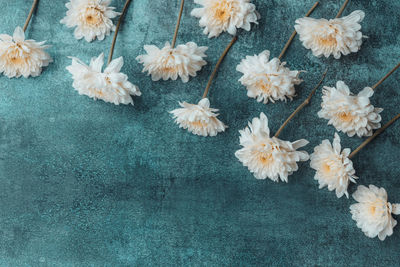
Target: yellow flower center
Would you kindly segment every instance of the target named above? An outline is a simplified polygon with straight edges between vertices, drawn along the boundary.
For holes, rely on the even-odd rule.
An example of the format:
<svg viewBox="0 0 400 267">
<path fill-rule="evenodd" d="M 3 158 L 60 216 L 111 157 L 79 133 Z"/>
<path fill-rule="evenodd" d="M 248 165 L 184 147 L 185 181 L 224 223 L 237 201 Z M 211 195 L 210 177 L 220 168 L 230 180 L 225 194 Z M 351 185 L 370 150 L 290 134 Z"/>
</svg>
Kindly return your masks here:
<svg viewBox="0 0 400 267">
<path fill-rule="evenodd" d="M 103 12 L 99 9 L 95 7 L 88 7 L 83 14 L 84 14 L 81 20 L 87 25 L 90 26 L 97 26 L 103 23 Z"/>
<path fill-rule="evenodd" d="M 317 43 L 320 45 L 318 46 L 329 47 L 336 47 L 337 45 L 336 35 L 338 34 L 338 30 L 332 25 L 329 25 L 330 28 L 334 30 L 334 33 L 332 33 L 328 35 L 324 32 L 321 34 L 317 35 Z M 323 37 L 320 36 L 322 35 Z"/>
<path fill-rule="evenodd" d="M 341 112 L 338 114 L 338 118 L 342 121 L 345 122 L 349 122 L 355 119 L 355 115 L 354 117 L 350 112 Z"/>
<path fill-rule="evenodd" d="M 214 12 L 213 16 L 215 20 L 219 21 L 220 22 L 228 22 L 231 16 L 231 14 L 234 9 L 233 3 L 225 0 L 221 0 L 223 1 L 215 1 L 214 5 L 211 8 Z"/>
<path fill-rule="evenodd" d="M 201 128 L 206 127 L 207 125 L 205 122 L 201 121 L 192 121 L 194 122 L 189 122 L 190 125 L 194 127 Z"/>
</svg>

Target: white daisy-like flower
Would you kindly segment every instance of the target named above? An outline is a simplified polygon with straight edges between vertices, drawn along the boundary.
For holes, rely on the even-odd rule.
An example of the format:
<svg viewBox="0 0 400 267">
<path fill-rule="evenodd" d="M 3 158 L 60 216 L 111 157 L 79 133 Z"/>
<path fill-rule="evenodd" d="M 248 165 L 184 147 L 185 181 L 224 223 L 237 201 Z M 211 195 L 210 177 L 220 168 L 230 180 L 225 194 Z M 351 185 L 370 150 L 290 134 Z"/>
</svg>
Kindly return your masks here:
<svg viewBox="0 0 400 267">
<path fill-rule="evenodd" d="M 199 47 L 196 43 L 192 42 L 172 48 L 168 41 L 162 49 L 160 49 L 153 45 L 145 45 L 144 48 L 147 54 L 141 55 L 136 58 L 140 63 L 144 65 L 143 72 L 148 72 L 151 76 L 153 81 L 157 81 L 161 79 L 166 80 L 171 79 L 176 80 L 179 76 L 184 83 L 189 82 L 189 76 L 195 77 L 202 67 L 208 63 L 204 59 L 206 56 L 205 51 L 209 48 L 204 46 Z"/>
<path fill-rule="evenodd" d="M 357 179 L 353 165 L 352 161 L 349 159 L 350 149 L 348 148 L 341 150 L 340 137 L 336 132 L 334 138 L 332 145 L 329 140 L 323 140 L 321 144 L 314 148 L 314 153 L 310 155 L 311 160 L 310 165 L 316 172 L 314 179 L 318 181 L 320 189 L 327 186 L 329 191 L 336 190 L 336 196 L 339 198 L 345 195 L 348 197 L 347 189 L 350 182 L 356 183 L 355 179 Z"/>
<path fill-rule="evenodd" d="M 115 7 L 110 7 L 111 0 L 69 0 L 71 1 L 65 4 L 68 9 L 64 18 L 60 22 L 69 28 L 76 27 L 73 34 L 77 40 L 84 38 L 88 42 L 90 42 L 97 38 L 99 40 L 103 40 L 106 36 L 110 35 L 110 32 L 115 30 L 115 26 L 111 19 L 121 14 L 114 11 Z"/>
<path fill-rule="evenodd" d="M 365 14 L 362 10 L 353 11 L 350 15 L 344 17 L 327 20 L 328 19 L 317 19 L 306 17 L 298 19 L 296 21 L 295 29 L 299 35 L 304 47 L 308 49 L 311 49 L 314 56 L 320 57 L 323 56 L 328 57 L 332 55 L 337 59 L 341 58 L 341 54 L 346 55 L 351 54 L 349 53 L 359 51 L 362 44 L 362 38 L 364 37 L 361 32 L 361 26 L 360 24 L 364 18 Z"/>
<path fill-rule="evenodd" d="M 392 216 L 392 214 L 396 215 L 400 215 L 400 204 L 391 204 L 388 200 L 387 193 L 384 188 L 379 188 L 373 185 L 369 185 L 369 188 L 361 185 L 357 189 L 353 196 L 353 197 L 358 203 L 350 205 L 350 211 L 352 215 L 352 219 L 357 222 L 357 227 L 361 229 L 367 237 L 374 238 L 377 236 L 382 242 L 388 236 L 393 235 L 393 228 L 397 225 L 397 221 Z"/>
<path fill-rule="evenodd" d="M 308 144 L 308 140 L 302 139 L 294 142 L 284 141 L 274 137 L 270 137 L 270 131 L 268 125 L 268 119 L 264 113 L 260 113 L 260 118 L 253 118 L 252 122 L 244 129 L 239 131 L 240 135 L 240 145 L 243 147 L 234 154 L 244 166 L 248 167 L 249 171 L 252 172 L 257 179 L 264 179 L 268 178 L 276 182 L 283 181 L 288 183 L 288 176 L 298 170 L 297 162 L 302 161 L 306 161 L 310 158 L 306 151 L 298 151 L 296 150 Z"/>
<path fill-rule="evenodd" d="M 372 135 L 373 130 L 381 128 L 381 116 L 379 115 L 384 109 L 374 107 L 370 102 L 370 97 L 374 94 L 374 90 L 370 87 L 366 87 L 356 95 L 353 95 L 350 91 L 348 86 L 342 81 L 337 81 L 336 88 L 332 87 L 324 87 L 321 106 L 322 108 L 318 113 L 319 117 L 329 120 L 328 124 L 333 125 L 337 130 L 345 133 L 351 137 L 355 135 L 359 137 Z"/>
<path fill-rule="evenodd" d="M 216 109 L 210 108 L 210 103 L 208 98 L 202 98 L 197 105 L 184 102 L 178 104 L 183 108 L 176 109 L 170 112 L 180 128 L 186 129 L 196 135 L 205 136 L 216 136 L 220 132 L 224 132 L 227 127 L 224 123 L 217 119 L 218 114 L 214 113 L 219 111 Z"/>
<path fill-rule="evenodd" d="M 208 34 L 208 38 L 217 37 L 222 33 L 226 31 L 232 35 L 235 35 L 238 28 L 241 28 L 247 31 L 250 31 L 252 23 L 258 24 L 259 15 L 256 10 L 255 5 L 251 3 L 251 0 L 195 0 L 194 2 L 204 7 L 192 9 L 191 15 L 200 18 L 199 25 L 204 28 L 204 34 Z"/>
<path fill-rule="evenodd" d="M 134 104 L 131 95 L 138 96 L 142 95 L 139 88 L 128 81 L 128 76 L 120 72 L 123 65 L 123 58 L 120 57 L 111 61 L 109 65 L 105 69 L 103 73 L 102 69 L 104 64 L 104 55 L 103 53 L 96 57 L 92 58 L 89 67 L 87 65 L 77 58 L 72 57 L 72 64 L 66 68 L 73 75 L 73 87 L 82 95 L 86 95 L 94 99 L 100 99 L 106 102 L 114 103 L 115 105 L 124 104 Z"/>
<path fill-rule="evenodd" d="M 35 77 L 40 75 L 42 71 L 42 67 L 48 66 L 52 59 L 48 53 L 44 51 L 46 49 L 50 47 L 48 45 L 44 45 L 45 41 L 41 42 L 37 42 L 33 40 L 25 40 L 25 34 L 21 27 L 17 27 L 12 36 L 5 34 L 0 34 L 0 73 L 1 73 L 10 78 L 22 76 L 26 78 L 30 76 Z"/>
<path fill-rule="evenodd" d="M 252 98 L 256 98 L 258 102 L 268 103 L 268 101 L 274 102 L 278 100 L 285 101 L 289 98 L 291 100 L 295 95 L 295 85 L 299 85 L 302 81 L 299 77 L 300 71 L 291 71 L 289 68 L 285 67 L 285 62 L 282 63 L 278 58 L 269 59 L 270 55 L 270 51 L 266 50 L 258 55 L 250 56 L 246 56 L 237 67 L 236 70 L 244 74 L 239 80 L 247 89 L 247 95 Z"/>
</svg>

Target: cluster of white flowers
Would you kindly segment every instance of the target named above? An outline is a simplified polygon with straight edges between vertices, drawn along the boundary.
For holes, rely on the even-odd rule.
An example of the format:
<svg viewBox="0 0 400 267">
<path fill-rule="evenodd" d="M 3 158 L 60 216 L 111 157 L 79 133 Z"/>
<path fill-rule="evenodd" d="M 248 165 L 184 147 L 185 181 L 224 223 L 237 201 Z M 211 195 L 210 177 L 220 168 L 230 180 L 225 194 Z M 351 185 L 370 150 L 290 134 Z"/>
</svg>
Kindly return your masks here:
<svg viewBox="0 0 400 267">
<path fill-rule="evenodd" d="M 35 77 L 40 75 L 43 67 L 48 66 L 52 60 L 49 54 L 45 51 L 49 46 L 43 44 L 46 42 L 37 42 L 33 40 L 25 40 L 25 34 L 21 27 L 17 27 L 12 36 L 5 34 L 0 34 L 0 73 L 1 73 L 10 78 L 22 76 L 26 78 L 30 76 Z"/>
<path fill-rule="evenodd" d="M 119 15 L 120 13 L 114 11 L 115 7 L 110 7 L 111 0 L 69 0 L 71 1 L 65 4 L 68 9 L 65 17 L 60 22 L 64 24 L 69 28 L 76 27 L 74 31 L 74 35 L 76 39 L 80 39 L 84 38 L 87 42 L 90 42 L 97 38 L 99 40 L 103 40 L 106 36 L 110 35 L 110 32 L 115 30 L 115 26 L 111 19 Z"/>
<path fill-rule="evenodd" d="M 311 161 L 310 166 L 316 171 L 315 178 L 319 183 L 320 188 L 327 186 L 329 191 L 335 190 L 338 198 L 342 197 L 344 194 L 348 197 L 347 189 L 350 182 L 355 183 L 356 176 L 352 161 L 349 159 L 350 149 L 348 148 L 342 150 L 341 147 L 339 134 L 335 133 L 334 139 L 332 143 L 328 140 L 323 140 L 321 144 L 314 148 L 314 153 L 310 156 Z"/>
<path fill-rule="evenodd" d="M 223 132 L 227 127 L 224 123 L 217 119 L 218 114 L 214 113 L 219 111 L 216 109 L 210 108 L 210 103 L 208 98 L 202 98 L 197 105 L 184 102 L 178 104 L 183 108 L 176 109 L 170 112 L 180 128 L 186 129 L 190 132 L 196 135 L 205 136 L 216 136 L 219 132 Z"/>
<path fill-rule="evenodd" d="M 302 139 L 294 142 L 284 141 L 276 137 L 270 137 L 270 131 L 268 125 L 268 119 L 264 113 L 260 113 L 260 118 L 253 118 L 252 122 L 244 129 L 239 131 L 240 135 L 240 145 L 243 147 L 234 154 L 244 166 L 248 167 L 249 171 L 252 172 L 257 179 L 264 179 L 268 178 L 276 182 L 280 181 L 288 182 L 288 176 L 298 170 L 297 162 L 302 161 L 306 161 L 310 158 L 306 151 L 298 151 L 296 150 L 308 144 L 307 140 Z"/>
<path fill-rule="evenodd" d="M 399 215 L 400 213 L 400 204 L 392 204 L 388 202 L 387 191 L 383 188 L 379 188 L 371 184 L 368 188 L 364 186 L 359 186 L 353 196 L 353 197 L 358 203 L 351 205 L 350 208 L 353 220 L 357 221 L 357 225 L 365 234 L 365 235 L 371 238 L 378 236 L 379 239 L 383 241 L 387 236 L 391 236 L 393 233 L 393 228 L 397 225 L 397 221 L 392 216 L 392 214 Z"/>
<path fill-rule="evenodd" d="M 355 135 L 359 137 L 368 136 L 372 135 L 373 130 L 381 128 L 380 122 L 382 117 L 378 114 L 383 111 L 383 109 L 374 107 L 370 102 L 370 98 L 374 93 L 373 89 L 369 87 L 365 88 L 356 95 L 353 95 L 350 91 L 348 86 L 342 81 L 337 81 L 336 88 L 324 86 L 322 101 L 321 105 L 322 109 L 318 113 L 319 117 L 329 120 L 328 123 L 334 126 L 337 131 L 341 131 L 348 134 L 351 137 Z"/>
<path fill-rule="evenodd" d="M 194 42 L 189 42 L 185 45 L 179 45 L 173 49 L 168 41 L 162 49 L 160 49 L 153 45 L 145 45 L 144 48 L 147 54 L 138 56 L 137 60 L 144 65 L 143 72 L 148 72 L 151 76 L 153 81 L 157 81 L 161 79 L 166 80 L 171 79 L 176 80 L 179 76 L 184 83 L 189 82 L 189 76 L 195 77 L 202 67 L 208 63 L 202 58 L 206 58 L 205 51 L 209 48 L 204 46 L 200 47 Z"/>
<path fill-rule="evenodd" d="M 323 56 L 328 57 L 332 55 L 338 60 L 342 55 L 347 55 L 353 52 L 358 52 L 362 44 L 362 38 L 364 37 L 361 32 L 361 26 L 360 24 L 364 18 L 365 14 L 362 10 L 358 10 L 345 17 L 328 20 L 326 19 L 317 19 L 306 17 L 296 20 L 295 28 L 305 48 L 311 49 L 313 54 L 318 57 Z"/>
<path fill-rule="evenodd" d="M 204 28 L 204 34 L 208 34 L 208 38 L 217 37 L 223 32 L 227 32 L 235 36 L 238 28 L 241 28 L 249 32 L 251 28 L 251 23 L 257 23 L 259 16 L 254 4 L 251 3 L 251 0 L 195 0 L 194 2 L 202 6 L 201 8 L 196 8 L 192 10 L 191 15 L 200 18 L 199 25 Z"/>
<path fill-rule="evenodd" d="M 285 101 L 289 98 L 291 100 L 295 95 L 295 85 L 299 85 L 302 81 L 299 77 L 300 71 L 292 71 L 284 65 L 287 63 L 282 63 L 277 57 L 269 61 L 270 51 L 266 50 L 258 55 L 250 56 L 246 56 L 237 67 L 236 70 L 244 74 L 239 80 L 247 89 L 247 95 L 252 98 L 256 98 L 258 102 L 268 103 L 268 101 L 274 102 L 278 100 Z"/>
<path fill-rule="evenodd" d="M 103 53 L 96 57 L 92 58 L 89 67 L 77 58 L 72 57 L 72 64 L 66 68 L 73 75 L 73 87 L 82 95 L 86 95 L 95 99 L 100 99 L 106 102 L 113 103 L 117 105 L 122 104 L 134 104 L 131 95 L 139 96 L 142 94 L 137 87 L 128 81 L 128 76 L 120 71 L 123 65 L 123 58 L 120 57 L 111 61 L 109 65 L 105 69 L 103 73 L 102 69 L 104 64 L 104 55 Z"/>
</svg>

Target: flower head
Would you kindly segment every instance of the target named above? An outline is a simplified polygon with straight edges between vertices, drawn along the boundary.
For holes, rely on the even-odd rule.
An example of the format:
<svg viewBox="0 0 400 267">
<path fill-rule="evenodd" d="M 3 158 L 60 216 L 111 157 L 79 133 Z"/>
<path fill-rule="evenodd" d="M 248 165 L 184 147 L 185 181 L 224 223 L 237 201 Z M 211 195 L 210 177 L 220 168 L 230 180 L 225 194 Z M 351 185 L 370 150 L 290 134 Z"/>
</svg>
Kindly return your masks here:
<svg viewBox="0 0 400 267">
<path fill-rule="evenodd" d="M 239 80 L 247 89 L 247 95 L 252 98 L 256 98 L 258 102 L 268 103 L 268 101 L 274 102 L 277 100 L 286 101 L 287 98 L 292 99 L 295 95 L 295 85 L 299 85 L 302 81 L 299 77 L 300 71 L 292 71 L 288 68 L 277 57 L 269 61 L 270 53 L 267 49 L 258 55 L 250 56 L 246 56 L 237 67 L 236 70 L 244 74 Z"/>
<path fill-rule="evenodd" d="M 106 35 L 110 35 L 110 32 L 115 30 L 115 26 L 111 19 L 119 15 L 120 13 L 114 11 L 115 7 L 109 7 L 111 0 L 69 0 L 71 1 L 65 4 L 68 9 L 65 17 L 60 22 L 66 25 L 68 28 L 75 27 L 74 35 L 76 39 L 80 39 L 84 38 L 88 42 L 93 41 L 96 37 L 100 40 L 104 39 Z"/>
<path fill-rule="evenodd" d="M 374 107 L 370 102 L 370 98 L 374 92 L 372 88 L 368 87 L 365 88 L 356 95 L 352 95 L 347 85 L 343 81 L 338 81 L 336 87 L 324 87 L 321 106 L 322 108 L 318 113 L 319 117 L 329 120 L 328 123 L 334 126 L 339 131 L 346 133 L 351 137 L 355 135 L 359 137 L 366 136 L 371 136 L 374 129 L 379 129 L 381 126 L 380 122 L 382 117 L 378 114 L 384 109 Z"/>
<path fill-rule="evenodd" d="M 332 145 L 329 140 L 323 140 L 321 144 L 314 148 L 314 153 L 310 155 L 311 160 L 310 167 L 317 171 L 314 178 L 319 182 L 319 189 L 327 186 L 329 191 L 336 190 L 336 196 L 339 198 L 345 195 L 348 197 L 347 189 L 350 182 L 356 183 L 355 182 L 356 177 L 352 162 L 349 158 L 350 149 L 348 148 L 341 150 L 340 137 L 336 132 Z"/>
<path fill-rule="evenodd" d="M 199 25 L 204 28 L 204 34 L 208 34 L 208 38 L 217 37 L 223 32 L 227 31 L 232 35 L 236 35 L 237 28 L 241 28 L 249 32 L 251 28 L 251 23 L 257 23 L 259 15 L 255 8 L 255 5 L 251 3 L 251 0 L 195 0 L 196 3 L 204 7 L 192 9 L 191 15 L 200 18 Z"/>
<path fill-rule="evenodd" d="M 205 136 L 216 136 L 219 132 L 223 132 L 227 127 L 224 123 L 217 119 L 218 114 L 214 113 L 219 111 L 216 109 L 210 108 L 210 103 L 208 98 L 204 98 L 197 104 L 191 104 L 184 102 L 178 104 L 183 108 L 176 109 L 170 112 L 180 128 L 186 129 L 196 135 Z"/>
<path fill-rule="evenodd" d="M 362 44 L 362 38 L 364 37 L 361 32 L 361 23 L 365 15 L 364 11 L 358 10 L 345 17 L 328 20 L 326 19 L 316 19 L 307 17 L 301 18 L 296 20 L 295 28 L 299 35 L 304 47 L 311 49 L 314 55 L 318 57 L 323 56 L 328 57 L 332 55 L 337 59 L 341 58 L 341 54 L 346 55 L 352 52 L 357 52 L 360 48 Z"/>
<path fill-rule="evenodd" d="M 42 71 L 42 67 L 48 66 L 52 60 L 49 54 L 43 51 L 50 46 L 43 44 L 46 42 L 37 42 L 33 40 L 25 40 L 25 34 L 21 27 L 17 27 L 14 32 L 13 37 L 6 34 L 0 34 L 0 72 L 10 78 L 22 76 L 26 78 L 30 76 L 35 77 L 40 75 Z"/>
<path fill-rule="evenodd" d="M 144 65 L 143 72 L 147 71 L 152 77 L 153 82 L 161 79 L 166 80 L 170 79 L 175 80 L 180 77 L 184 83 L 189 81 L 189 76 L 195 77 L 197 71 L 200 71 L 203 66 L 208 63 L 202 58 L 206 57 L 205 52 L 209 47 L 198 47 L 196 43 L 190 42 L 185 45 L 179 45 L 175 48 L 172 48 L 168 41 L 165 46 L 161 49 L 153 45 L 145 45 L 144 48 L 148 54 L 138 56 L 136 59 Z"/>
<path fill-rule="evenodd" d="M 247 167 L 254 175 L 258 179 L 264 179 L 268 178 L 278 183 L 279 179 L 288 183 L 288 176 L 299 169 L 297 163 L 299 161 L 305 161 L 309 159 L 309 154 L 305 151 L 298 151 L 296 150 L 308 144 L 308 141 L 303 139 L 294 142 L 284 141 L 274 137 L 270 137 L 270 131 L 268 125 L 268 119 L 264 113 L 260 113 L 260 118 L 253 118 L 252 122 L 244 129 L 239 131 L 240 135 L 240 144 L 243 148 L 235 152 L 235 155 L 243 165 Z"/>
<path fill-rule="evenodd" d="M 385 188 L 379 188 L 373 185 L 369 185 L 369 188 L 361 185 L 357 189 L 353 196 L 353 197 L 358 203 L 350 205 L 350 211 L 352 215 L 352 219 L 357 222 L 357 227 L 361 229 L 367 237 L 373 238 L 377 236 L 382 241 L 388 236 L 393 235 L 393 228 L 397 225 L 397 221 L 393 219 L 391 214 L 400 215 L 400 204 L 392 204 L 387 201 L 387 194 Z"/>
<path fill-rule="evenodd" d="M 72 64 L 66 68 L 72 75 L 74 80 L 73 87 L 82 95 L 86 95 L 95 99 L 102 99 L 103 101 L 113 103 L 117 105 L 122 104 L 134 104 L 131 95 L 140 96 L 141 94 L 137 86 L 134 85 L 128 81 L 128 76 L 120 72 L 123 65 L 123 58 L 120 57 L 111 61 L 109 65 L 105 68 L 104 73 L 102 70 L 104 62 L 104 55 L 103 53 L 96 57 L 92 58 L 89 67 L 77 58 L 72 57 Z"/>
</svg>

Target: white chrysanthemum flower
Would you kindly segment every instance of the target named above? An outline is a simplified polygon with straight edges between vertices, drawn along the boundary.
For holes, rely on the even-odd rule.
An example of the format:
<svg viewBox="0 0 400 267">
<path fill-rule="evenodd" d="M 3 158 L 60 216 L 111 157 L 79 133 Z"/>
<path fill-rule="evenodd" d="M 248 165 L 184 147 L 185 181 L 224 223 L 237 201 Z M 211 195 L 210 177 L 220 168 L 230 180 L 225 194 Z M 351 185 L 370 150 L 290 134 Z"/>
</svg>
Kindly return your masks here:
<svg viewBox="0 0 400 267">
<path fill-rule="evenodd" d="M 328 124 L 332 125 L 339 131 L 346 133 L 351 137 L 355 135 L 359 137 L 372 135 L 373 130 L 381 128 L 380 122 L 382 117 L 378 114 L 383 111 L 383 109 L 374 107 L 370 102 L 370 98 L 374 93 L 373 89 L 369 87 L 365 88 L 356 95 L 352 95 L 347 85 L 342 81 L 338 81 L 336 87 L 324 87 L 322 101 L 321 105 L 322 109 L 318 113 L 319 117 L 329 120 Z"/>
<path fill-rule="evenodd" d="M 1 73 L 10 78 L 22 76 L 26 78 L 30 76 L 35 77 L 40 75 L 42 71 L 42 67 L 48 66 L 52 60 L 49 54 L 43 51 L 49 47 L 48 45 L 44 45 L 45 42 L 37 42 L 33 40 L 25 40 L 25 34 L 21 27 L 17 27 L 12 36 L 5 34 L 0 34 L 0 73 Z"/>
<path fill-rule="evenodd" d="M 227 31 L 232 35 L 236 35 L 237 28 L 241 28 L 247 31 L 251 30 L 251 23 L 259 24 L 257 22 L 259 15 L 256 10 L 255 5 L 251 3 L 251 0 L 195 0 L 194 2 L 204 7 L 192 9 L 191 15 L 201 19 L 199 23 L 201 27 L 205 27 L 203 32 L 208 35 L 209 38 L 213 37 L 217 37 L 223 32 Z"/>
<path fill-rule="evenodd" d="M 306 151 L 295 151 L 298 149 L 308 144 L 308 140 L 302 139 L 294 142 L 284 141 L 274 137 L 270 137 L 270 131 L 268 125 L 268 119 L 264 113 L 260 113 L 260 118 L 253 118 L 252 122 L 244 129 L 239 131 L 240 135 L 240 144 L 243 148 L 235 152 L 235 155 L 243 165 L 247 167 L 254 175 L 258 179 L 264 179 L 268 178 L 279 183 L 279 177 L 281 181 L 288 182 L 288 176 L 298 170 L 297 162 L 302 161 L 306 161 L 310 158 Z"/>
<path fill-rule="evenodd" d="M 350 211 L 352 215 L 352 219 L 357 222 L 357 227 L 361 229 L 367 237 L 373 238 L 377 236 L 382 241 L 388 236 L 393 235 L 393 228 L 397 225 L 397 221 L 393 218 L 391 214 L 400 215 L 400 204 L 392 204 L 388 202 L 386 190 L 383 188 L 379 188 L 371 184 L 368 188 L 364 186 L 359 186 L 353 196 L 353 197 L 358 203 L 350 205 Z"/>
<path fill-rule="evenodd" d="M 358 10 L 345 17 L 328 20 L 326 19 L 317 19 L 306 17 L 298 19 L 296 21 L 295 29 L 299 35 L 304 47 L 312 50 L 313 54 L 318 57 L 323 56 L 328 57 L 332 55 L 337 59 L 341 58 L 341 54 L 346 55 L 350 53 L 359 51 L 362 44 L 362 38 L 364 37 L 361 32 L 361 27 L 360 23 L 364 18 L 365 14 L 362 10 Z"/>
<path fill-rule="evenodd" d="M 327 186 L 329 191 L 336 190 L 336 196 L 339 198 L 345 195 L 348 197 L 347 189 L 350 182 L 356 183 L 355 179 L 357 179 L 353 165 L 352 161 L 349 159 L 350 149 L 348 148 L 341 150 L 340 137 L 336 132 L 332 145 L 329 140 L 323 140 L 321 144 L 314 148 L 314 153 L 310 155 L 311 160 L 310 167 L 317 171 L 314 178 L 319 182 L 319 189 Z"/>
<path fill-rule="evenodd" d="M 197 74 L 196 72 L 201 70 L 202 67 L 208 63 L 204 59 L 206 56 L 205 51 L 209 48 L 204 46 L 200 47 L 194 42 L 190 42 L 185 45 L 179 45 L 173 49 L 168 41 L 162 49 L 160 49 L 153 45 L 145 45 L 144 48 L 147 54 L 141 55 L 136 58 L 140 63 L 144 65 L 143 72 L 148 72 L 152 77 L 153 82 L 161 79 L 166 80 L 171 79 L 176 80 L 179 76 L 184 83 L 189 82 L 189 76 L 195 77 Z"/>
<path fill-rule="evenodd" d="M 68 9 L 65 17 L 59 22 L 65 24 L 68 28 L 75 27 L 74 33 L 75 39 L 80 39 L 85 38 L 86 42 L 91 42 L 97 37 L 98 40 L 103 40 L 106 36 L 110 35 L 110 32 L 115 30 L 115 26 L 111 19 L 119 15 L 120 13 L 114 11 L 115 7 L 109 7 L 111 0 L 69 0 L 71 1 L 65 4 Z"/>
<path fill-rule="evenodd" d="M 282 63 L 277 57 L 269 61 L 270 51 L 266 50 L 258 55 L 252 56 L 246 56 L 237 67 L 236 70 L 244 74 L 239 80 L 247 89 L 247 95 L 252 98 L 256 98 L 258 102 L 268 103 L 268 101 L 274 102 L 277 100 L 286 101 L 288 97 L 291 100 L 295 95 L 295 85 L 299 85 L 302 81 L 299 77 L 300 71 L 291 71 L 289 68 L 285 67 L 286 62 Z"/>
<path fill-rule="evenodd" d="M 186 129 L 196 135 L 205 136 L 216 136 L 219 132 L 223 132 L 227 127 L 224 123 L 217 119 L 218 114 L 214 113 L 219 111 L 216 109 L 210 108 L 210 103 L 208 98 L 202 98 L 197 105 L 184 102 L 178 104 L 183 108 L 176 109 L 170 112 L 180 128 Z"/>
<path fill-rule="evenodd" d="M 109 65 L 105 69 L 103 73 L 102 70 L 104 63 L 104 55 L 103 53 L 96 57 L 92 58 L 89 67 L 77 58 L 72 57 L 72 64 L 66 68 L 73 75 L 73 87 L 82 95 L 86 95 L 95 99 L 100 99 L 106 102 L 113 103 L 117 105 L 122 104 L 134 104 L 131 95 L 140 96 L 141 94 L 137 86 L 134 85 L 128 81 L 128 76 L 120 72 L 123 65 L 123 58 L 120 57 L 111 61 Z"/>
</svg>

